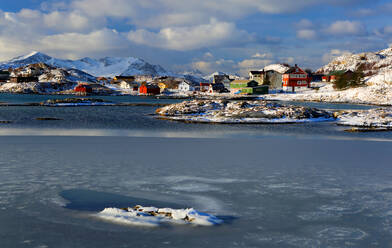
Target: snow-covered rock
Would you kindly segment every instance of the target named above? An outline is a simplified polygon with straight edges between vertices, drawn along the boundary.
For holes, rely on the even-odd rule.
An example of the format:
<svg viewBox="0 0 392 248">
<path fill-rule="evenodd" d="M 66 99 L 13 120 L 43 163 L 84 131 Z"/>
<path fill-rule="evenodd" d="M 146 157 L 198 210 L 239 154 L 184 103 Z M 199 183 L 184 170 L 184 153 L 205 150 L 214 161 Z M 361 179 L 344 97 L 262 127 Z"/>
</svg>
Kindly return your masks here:
<svg viewBox="0 0 392 248">
<path fill-rule="evenodd" d="M 155 208 L 157 207 L 145 207 L 138 205 L 134 207 L 122 209 L 114 208 L 107 208 L 95 215 L 99 218 L 109 221 L 122 224 L 155 227 L 165 223 L 174 224 L 188 224 L 200 226 L 210 226 L 222 224 L 224 222 L 213 215 L 197 211 L 191 208 L 187 209 Z"/>
<path fill-rule="evenodd" d="M 272 103 L 264 101 L 234 101 L 194 100 L 166 106 L 159 109 L 155 112 L 163 119 L 167 119 L 190 122 L 221 123 L 230 123 L 234 124 L 241 123 L 291 123 L 317 121 L 327 121 L 334 120 L 332 113 L 322 110 L 290 105 L 283 105 L 276 103 Z"/>
<path fill-rule="evenodd" d="M 341 125 L 360 127 L 369 128 L 392 128 L 392 108 L 378 108 L 376 109 L 365 110 L 357 111 L 359 110 L 353 111 L 345 111 L 338 114 L 338 123 Z"/>
<path fill-rule="evenodd" d="M 16 58 L 0 63 L 0 69 L 17 68 L 31 64 L 40 63 L 44 63 L 54 67 L 80 70 L 92 75 L 97 76 L 113 77 L 119 75 L 127 76 L 128 75 L 141 75 L 164 76 L 170 76 L 174 73 L 167 72 L 165 69 L 158 65 L 153 65 L 148 63 L 140 58 L 128 57 L 121 58 L 117 57 L 107 57 L 99 59 L 85 58 L 77 60 L 68 60 L 58 59 L 39 52 L 33 52 L 27 55 L 16 57 Z"/>
</svg>

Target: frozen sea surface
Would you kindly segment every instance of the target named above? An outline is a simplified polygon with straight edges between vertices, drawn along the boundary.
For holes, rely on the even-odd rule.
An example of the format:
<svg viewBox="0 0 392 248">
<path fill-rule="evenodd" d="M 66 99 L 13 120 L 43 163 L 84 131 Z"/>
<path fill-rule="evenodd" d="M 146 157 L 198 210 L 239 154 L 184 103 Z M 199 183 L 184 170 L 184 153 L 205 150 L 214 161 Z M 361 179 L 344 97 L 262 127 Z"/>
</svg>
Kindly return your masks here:
<svg viewBox="0 0 392 248">
<path fill-rule="evenodd" d="M 295 125 L 192 125 L 155 119 L 150 115 L 156 109 L 148 106 L 126 107 L 97 107 L 53 108 L 25 107 L 0 107 L 0 119 L 12 122 L 0 124 L 0 247 L 230 247 L 389 247 L 392 242 L 392 133 L 351 134 L 342 132 L 342 128 L 326 123 L 315 123 Z M 167 208 L 192 208 L 218 217 L 225 222 L 217 226 L 165 225 L 151 228 L 123 225 L 96 218 L 96 214 L 108 207 L 132 207 L 137 204 Z M 56 117 L 60 121 L 37 121 L 36 117 Z M 26 100 L 29 96 L 24 96 L 14 102 L 34 102 L 35 98 Z M 349 105 L 325 106 L 332 108 L 355 108 Z M 130 101 L 141 100 L 133 97 Z"/>
<path fill-rule="evenodd" d="M 3 247 L 191 247 L 387 247 L 392 241 L 392 170 L 390 163 L 392 149 L 391 142 L 362 141 L 354 140 L 304 139 L 292 137 L 272 137 L 259 139 L 223 138 L 198 139 L 194 138 L 81 137 L 41 136 L 1 136 L 0 143 L 0 238 Z M 125 207 L 126 203 L 154 205 L 161 207 L 189 207 L 218 216 L 227 216 L 227 222 L 216 227 L 168 226 L 154 228 L 125 226 L 99 220 L 91 216 L 107 207 Z"/>
</svg>

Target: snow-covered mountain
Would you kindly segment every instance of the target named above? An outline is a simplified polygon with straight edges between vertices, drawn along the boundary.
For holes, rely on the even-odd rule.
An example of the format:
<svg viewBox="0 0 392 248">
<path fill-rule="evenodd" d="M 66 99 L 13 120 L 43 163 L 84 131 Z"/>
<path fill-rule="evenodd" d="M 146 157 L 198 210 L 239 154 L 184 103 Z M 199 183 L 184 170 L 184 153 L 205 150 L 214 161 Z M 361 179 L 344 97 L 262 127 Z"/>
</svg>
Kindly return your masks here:
<svg viewBox="0 0 392 248">
<path fill-rule="evenodd" d="M 235 79 L 241 79 L 241 77 L 237 74 L 232 74 L 218 71 L 213 73 L 212 74 L 205 77 L 204 78 L 209 81 L 212 82 L 214 78 L 215 75 L 229 75 L 230 78 Z"/>
<path fill-rule="evenodd" d="M 75 69 L 80 70 L 92 75 L 97 76 L 113 77 L 119 75 L 125 76 L 132 75 L 170 76 L 174 75 L 159 65 L 152 65 L 139 58 L 129 57 L 119 58 L 121 57 L 107 57 L 99 59 L 93 59 L 88 57 L 77 60 L 68 60 L 58 59 L 39 52 L 33 52 L 27 55 L 17 57 L 8 61 L 0 62 L 0 69 L 17 68 L 31 64 L 42 63 L 58 68 Z"/>
<path fill-rule="evenodd" d="M 328 64 L 319 69 L 317 72 L 322 73 L 328 73 L 332 71 L 341 70 L 350 70 L 354 71 L 360 68 L 363 70 L 366 75 L 373 75 L 385 72 L 392 70 L 392 47 L 385 49 L 378 52 L 370 52 L 355 54 L 349 54 L 343 55 L 334 59 Z"/>
</svg>

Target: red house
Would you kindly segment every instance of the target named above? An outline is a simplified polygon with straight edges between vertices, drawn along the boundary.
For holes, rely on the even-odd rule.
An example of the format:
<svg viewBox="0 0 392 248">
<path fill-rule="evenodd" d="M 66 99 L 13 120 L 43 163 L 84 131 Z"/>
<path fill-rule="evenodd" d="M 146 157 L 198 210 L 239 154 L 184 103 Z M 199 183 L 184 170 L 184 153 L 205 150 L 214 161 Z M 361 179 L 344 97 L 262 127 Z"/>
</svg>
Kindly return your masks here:
<svg viewBox="0 0 392 248">
<path fill-rule="evenodd" d="M 205 92 L 209 91 L 211 83 L 210 85 L 210 83 L 206 83 L 200 82 L 200 90 L 201 92 Z"/>
<path fill-rule="evenodd" d="M 146 85 L 141 85 L 139 88 L 139 92 L 140 94 L 149 95 L 156 95 L 160 94 L 160 90 L 159 86 L 151 84 L 144 84 Z"/>
<path fill-rule="evenodd" d="M 74 89 L 75 92 L 86 93 L 92 93 L 92 87 L 90 85 L 86 84 L 78 84 Z"/>
<path fill-rule="evenodd" d="M 323 76 L 322 79 L 323 82 L 330 82 L 331 81 L 331 77 L 329 76 Z"/>
<path fill-rule="evenodd" d="M 293 93 L 295 91 L 295 87 L 310 87 L 311 80 L 312 80 L 305 71 L 300 68 L 296 65 L 292 68 L 283 75 L 283 79 L 282 81 L 284 90 L 287 90 L 291 88 Z"/>
</svg>

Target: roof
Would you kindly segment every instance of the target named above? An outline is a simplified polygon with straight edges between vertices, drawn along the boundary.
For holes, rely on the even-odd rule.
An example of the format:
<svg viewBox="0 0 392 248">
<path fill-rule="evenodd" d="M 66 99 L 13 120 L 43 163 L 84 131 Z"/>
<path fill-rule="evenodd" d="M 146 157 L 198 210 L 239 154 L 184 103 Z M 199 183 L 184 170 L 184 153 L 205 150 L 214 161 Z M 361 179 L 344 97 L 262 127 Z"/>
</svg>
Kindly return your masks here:
<svg viewBox="0 0 392 248">
<path fill-rule="evenodd" d="M 326 76 L 337 76 L 342 75 L 346 73 L 352 73 L 352 71 L 350 70 L 338 70 L 336 71 L 332 71 Z"/>
<path fill-rule="evenodd" d="M 296 65 L 295 67 L 291 67 L 288 71 L 287 70 L 285 74 L 293 73 L 298 72 L 296 71 L 298 69 L 299 71 L 297 71 L 300 72 L 306 74 L 307 74 L 304 70 Z"/>
<path fill-rule="evenodd" d="M 119 79 L 135 79 L 135 76 L 117 76 L 114 78 Z"/>
<path fill-rule="evenodd" d="M 291 68 L 287 66 L 282 64 L 273 64 L 269 65 L 265 67 L 264 66 L 264 71 L 275 71 L 282 74 L 286 73 L 286 72 Z"/>
<path fill-rule="evenodd" d="M 248 83 L 254 81 L 255 82 L 257 81 L 251 80 L 245 79 L 247 80 L 234 80 L 230 83 L 236 84 L 234 83 Z"/>
<path fill-rule="evenodd" d="M 259 75 L 264 74 L 264 71 L 250 71 L 251 74 L 255 75 Z"/>
</svg>

